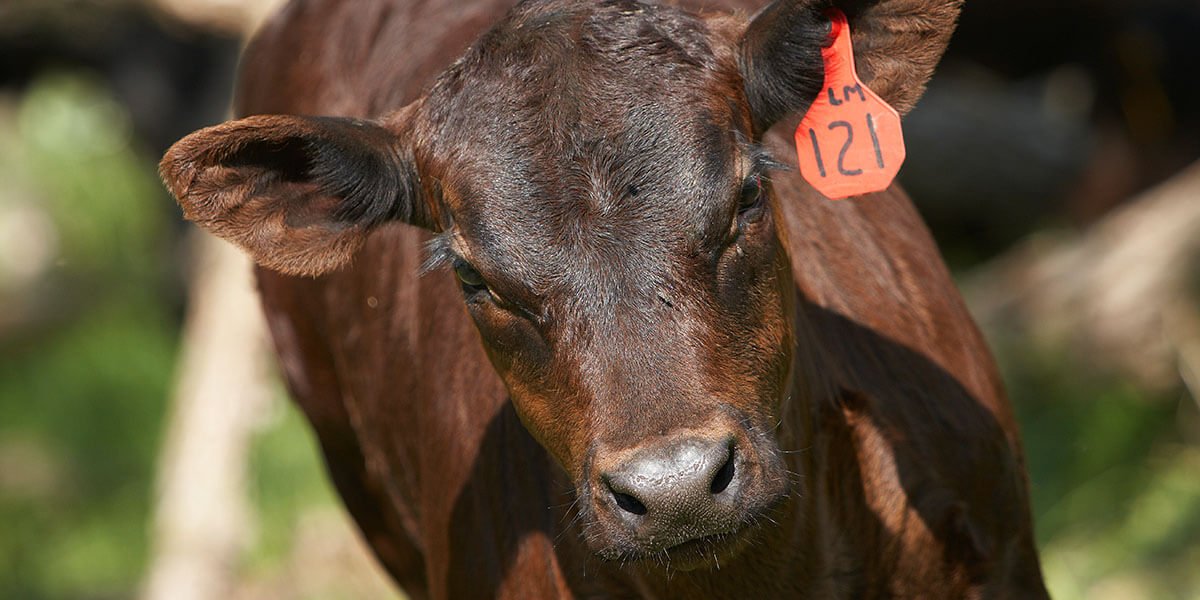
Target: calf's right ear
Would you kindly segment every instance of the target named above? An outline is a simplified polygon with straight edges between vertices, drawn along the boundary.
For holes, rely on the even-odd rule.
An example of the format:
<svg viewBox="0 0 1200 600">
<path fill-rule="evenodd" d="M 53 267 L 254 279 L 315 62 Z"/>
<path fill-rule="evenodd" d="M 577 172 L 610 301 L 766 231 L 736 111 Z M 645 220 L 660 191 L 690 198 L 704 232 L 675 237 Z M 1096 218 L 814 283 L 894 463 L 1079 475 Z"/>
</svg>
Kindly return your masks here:
<svg viewBox="0 0 1200 600">
<path fill-rule="evenodd" d="M 348 263 L 374 227 L 393 220 L 429 227 L 429 208 L 423 201 L 410 147 L 399 135 L 375 122 L 346 118 L 264 115 L 245 118 L 198 131 L 173 144 L 160 163 L 160 174 L 188 218 L 214 234 L 243 247 L 259 265 L 293 275 L 318 275 Z"/>
</svg>

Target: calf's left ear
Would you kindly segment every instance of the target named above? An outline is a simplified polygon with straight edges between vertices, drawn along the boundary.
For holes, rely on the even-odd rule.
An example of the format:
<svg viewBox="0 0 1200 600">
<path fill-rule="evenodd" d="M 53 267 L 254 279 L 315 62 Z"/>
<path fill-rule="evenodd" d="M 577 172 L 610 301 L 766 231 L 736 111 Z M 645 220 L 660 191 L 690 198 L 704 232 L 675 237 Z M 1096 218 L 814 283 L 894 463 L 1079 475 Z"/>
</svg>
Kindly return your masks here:
<svg viewBox="0 0 1200 600">
<path fill-rule="evenodd" d="M 214 234 L 241 246 L 262 266 L 292 275 L 318 275 L 348 263 L 374 227 L 393 220 L 429 227 L 429 209 L 422 200 L 411 151 L 401 136 L 377 123 L 347 118 L 264 115 L 245 118 L 198 131 L 173 144 L 160 163 L 160 174 L 189 219 Z"/>
<path fill-rule="evenodd" d="M 756 134 L 760 134 L 789 113 L 807 109 L 822 87 L 824 74 L 821 50 L 831 29 L 824 11 L 833 6 L 845 12 L 850 28 L 857 73 L 862 81 L 902 115 L 909 111 L 923 92 L 925 85 L 945 50 L 959 14 L 963 0 L 777 0 L 755 16 L 744 31 L 739 46 L 739 61 Z"/>
</svg>

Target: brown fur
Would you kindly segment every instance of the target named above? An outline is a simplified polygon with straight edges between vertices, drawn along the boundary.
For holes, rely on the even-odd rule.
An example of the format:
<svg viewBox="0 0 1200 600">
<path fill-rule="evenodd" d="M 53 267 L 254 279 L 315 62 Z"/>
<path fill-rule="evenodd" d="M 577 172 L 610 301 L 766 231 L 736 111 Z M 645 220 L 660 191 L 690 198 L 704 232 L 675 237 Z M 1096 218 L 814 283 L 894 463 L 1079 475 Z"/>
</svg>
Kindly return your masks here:
<svg viewBox="0 0 1200 600">
<path fill-rule="evenodd" d="M 494 29 L 510 3 L 294 1 L 256 36 L 244 59 L 236 107 L 241 116 L 271 113 L 381 119 L 373 122 L 254 116 L 190 135 L 164 157 L 162 175 L 191 218 L 254 254 L 265 311 L 290 389 L 315 428 L 336 486 L 382 562 L 412 597 L 1008 598 L 1045 597 L 1030 524 L 1024 467 L 1017 430 L 991 359 L 912 205 L 898 188 L 835 203 L 818 195 L 793 171 L 771 171 L 767 182 L 755 142 L 778 159 L 792 156 L 789 134 L 811 98 L 822 3 L 780 3 L 747 27 L 746 12 L 695 14 L 619 0 L 580 7 L 561 0 L 523 3 Z M 604 475 L 669 441 L 732 439 L 742 522 L 692 553 L 672 546 L 710 531 L 660 530 L 670 541 L 641 539 L 607 498 Z M 850 18 L 861 76 L 903 113 L 916 101 L 952 30 L 958 1 L 839 2 Z M 461 283 L 444 269 L 421 275 L 426 244 L 438 260 L 465 271 Z M 779 34 L 795 34 L 804 44 L 781 43 Z"/>
</svg>

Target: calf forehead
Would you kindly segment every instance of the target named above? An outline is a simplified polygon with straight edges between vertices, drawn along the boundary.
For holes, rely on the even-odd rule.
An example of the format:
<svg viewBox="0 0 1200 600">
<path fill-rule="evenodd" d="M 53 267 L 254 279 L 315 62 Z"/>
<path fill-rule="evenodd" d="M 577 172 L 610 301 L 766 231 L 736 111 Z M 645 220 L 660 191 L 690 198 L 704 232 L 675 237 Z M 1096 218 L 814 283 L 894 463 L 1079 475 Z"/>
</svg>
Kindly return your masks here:
<svg viewBox="0 0 1200 600">
<path fill-rule="evenodd" d="M 440 126 L 439 134 L 452 136 L 470 126 L 496 125 L 550 128 L 551 139 L 564 139 L 571 127 L 586 119 L 598 124 L 617 125 L 624 114 L 647 101 L 701 110 L 730 100 L 719 87 L 738 87 L 731 49 L 711 34 L 703 21 L 683 11 L 633 2 L 574 3 L 560 6 L 559 2 L 524 2 L 474 45 L 440 77 L 430 95 L 430 115 Z"/>
<path fill-rule="evenodd" d="M 504 135 L 505 143 L 484 148 L 453 182 L 458 202 L 453 214 L 459 227 L 475 241 L 527 263 L 569 264 L 572 256 L 584 262 L 599 260 L 608 266 L 694 252 L 724 229 L 735 182 L 731 134 L 721 136 L 714 127 L 702 137 L 668 127 L 679 123 L 666 120 L 661 115 L 628 117 L 611 133 L 581 125 L 576 133 L 556 138 Z"/>
<path fill-rule="evenodd" d="M 615 273 L 643 273 L 637 280 L 651 286 L 681 253 L 694 253 L 709 240 L 723 234 L 743 163 L 738 141 L 737 76 L 731 64 L 714 53 L 701 23 L 684 14 L 628 3 L 608 4 L 582 11 L 519 12 L 490 33 L 441 79 L 431 96 L 432 121 L 438 126 L 433 139 L 446 170 L 443 176 L 455 222 L 479 250 L 501 264 L 518 265 L 548 285 L 548 276 L 561 284 L 576 273 L 590 285 L 618 284 Z"/>
</svg>

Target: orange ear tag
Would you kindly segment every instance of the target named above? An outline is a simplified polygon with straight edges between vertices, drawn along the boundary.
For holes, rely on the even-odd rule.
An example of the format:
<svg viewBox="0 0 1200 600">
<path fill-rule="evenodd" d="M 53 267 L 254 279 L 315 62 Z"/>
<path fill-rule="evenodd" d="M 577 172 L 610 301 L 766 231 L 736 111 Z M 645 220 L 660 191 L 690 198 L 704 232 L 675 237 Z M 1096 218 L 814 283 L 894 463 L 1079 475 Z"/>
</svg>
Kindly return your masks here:
<svg viewBox="0 0 1200 600">
<path fill-rule="evenodd" d="M 822 50 L 825 71 L 823 88 L 803 118 L 795 134 L 796 149 L 802 175 L 818 191 L 833 200 L 883 190 L 890 185 L 906 155 L 899 114 L 859 80 L 855 70 L 849 26 L 843 12 L 834 8 L 825 13 L 832 21 L 832 44 Z"/>
</svg>

